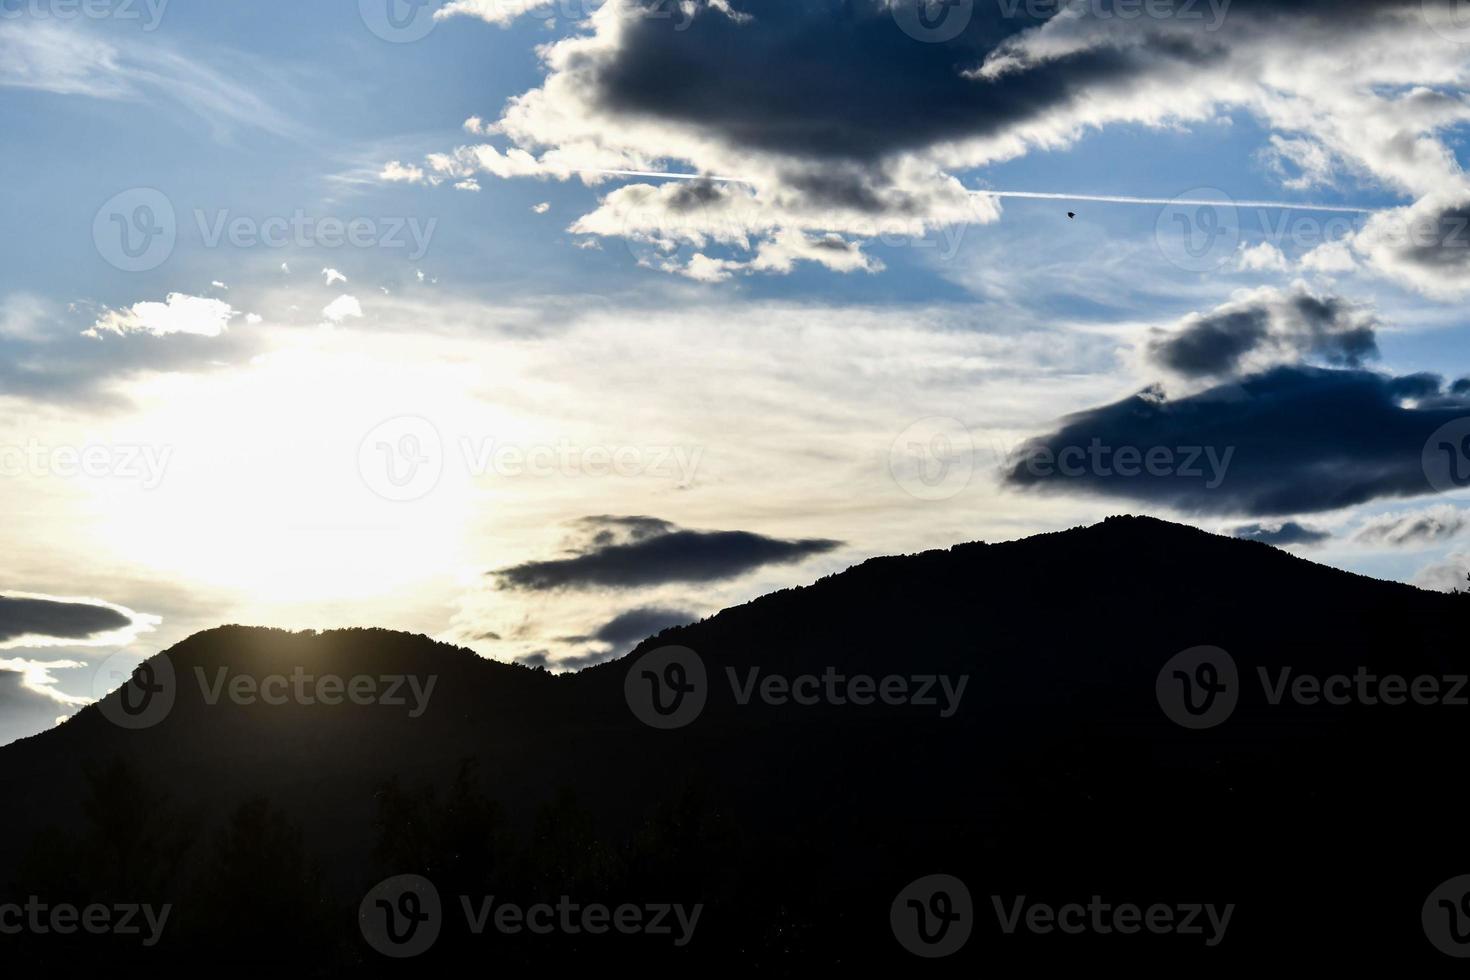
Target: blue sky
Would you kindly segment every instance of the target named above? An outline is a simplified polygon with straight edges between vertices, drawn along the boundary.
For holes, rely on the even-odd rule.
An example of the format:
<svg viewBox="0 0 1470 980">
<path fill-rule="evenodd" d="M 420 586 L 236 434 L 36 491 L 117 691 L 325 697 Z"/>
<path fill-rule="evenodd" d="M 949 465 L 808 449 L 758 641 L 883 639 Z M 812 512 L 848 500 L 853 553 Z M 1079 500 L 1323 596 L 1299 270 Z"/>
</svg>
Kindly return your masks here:
<svg viewBox="0 0 1470 980">
<path fill-rule="evenodd" d="M 1427 473 L 1420 455 L 1432 430 L 1459 417 L 1470 360 L 1460 311 L 1470 263 L 1457 234 L 1470 194 L 1463 172 L 1469 39 L 1450 4 L 1228 3 L 1213 30 L 1181 15 L 1119 20 L 1110 4 L 951 3 L 936 12 L 957 34 L 916 38 L 907 8 L 933 0 L 818 0 L 528 5 L 514 0 L 106 3 L 84 17 L 63 0 L 24 0 L 0 18 L 0 116 L 6 132 L 0 249 L 0 445 L 9 565 L 0 574 L 0 740 L 41 728 L 106 690 L 118 672 L 200 628 L 231 621 L 299 628 L 373 624 L 425 632 L 497 657 L 571 668 L 626 652 L 612 624 L 693 618 L 871 556 L 1056 529 L 1127 511 L 1153 513 L 1228 533 L 1307 528 L 1299 553 L 1353 570 L 1442 589 L 1464 578 L 1464 493 Z M 1184 480 L 1018 479 L 1027 450 L 1092 432 L 1190 439 L 1179 417 L 1236 451 L 1237 468 L 1206 494 Z M 531 589 L 511 571 L 552 561 L 655 570 L 626 587 L 589 577 Z M 87 612 L 86 627 L 5 627 L 6 597 Z M 1333 418 L 1273 417 L 1271 406 L 1352 382 Z M 1064 199 L 991 198 L 984 191 L 1068 194 Z M 389 10 L 402 16 L 415 40 L 384 28 Z"/>
</svg>

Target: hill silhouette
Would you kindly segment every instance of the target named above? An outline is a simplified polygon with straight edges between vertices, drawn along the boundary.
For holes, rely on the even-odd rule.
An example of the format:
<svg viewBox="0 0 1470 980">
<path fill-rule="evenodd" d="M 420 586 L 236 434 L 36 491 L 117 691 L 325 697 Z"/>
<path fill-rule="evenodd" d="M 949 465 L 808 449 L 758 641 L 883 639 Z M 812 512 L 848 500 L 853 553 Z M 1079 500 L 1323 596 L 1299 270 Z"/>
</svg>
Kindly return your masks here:
<svg viewBox="0 0 1470 980">
<path fill-rule="evenodd" d="M 1470 872 L 1470 850 L 1457 826 L 1467 795 L 1461 748 L 1470 707 L 1456 704 L 1470 601 L 1319 566 L 1274 548 L 1143 517 L 1122 517 L 1061 533 L 869 561 L 804 588 L 781 591 L 644 641 L 627 656 L 568 676 L 494 662 L 422 637 L 376 629 L 297 633 L 230 626 L 195 635 L 160 656 L 130 688 L 172 675 L 170 708 L 145 728 L 126 729 L 125 688 L 56 729 L 0 750 L 7 791 L 0 845 L 0 905 L 37 894 L 72 903 L 171 903 L 173 917 L 156 946 L 121 937 L 0 936 L 15 964 L 208 964 L 247 971 L 289 955 L 302 974 L 480 966 L 538 969 L 621 964 L 783 974 L 856 965 L 950 973 L 1102 963 L 1168 965 L 1211 974 L 1265 962 L 1453 968 L 1431 933 L 1462 925 L 1457 901 L 1426 901 L 1441 883 Z M 459 897 L 517 903 L 674 904 L 702 908 L 691 939 L 640 932 L 471 930 Z M 438 939 L 413 960 L 382 956 L 359 921 L 362 908 L 413 911 L 422 906 L 368 893 L 401 874 L 428 879 L 442 901 Z M 344 678 L 339 704 L 231 696 L 229 683 L 297 675 Z M 942 959 L 915 955 L 900 918 L 966 914 L 961 945 Z M 908 901 L 906 887 L 941 873 L 962 882 L 970 895 Z M 1059 929 L 1045 909 L 1086 906 L 1081 929 Z M 353 678 L 377 679 L 371 703 L 354 704 L 344 692 Z M 1167 908 L 1152 925 L 1114 914 L 1118 905 Z M 1224 929 L 1194 907 L 1230 910 Z M 386 678 L 410 677 L 402 684 L 388 704 Z"/>
</svg>

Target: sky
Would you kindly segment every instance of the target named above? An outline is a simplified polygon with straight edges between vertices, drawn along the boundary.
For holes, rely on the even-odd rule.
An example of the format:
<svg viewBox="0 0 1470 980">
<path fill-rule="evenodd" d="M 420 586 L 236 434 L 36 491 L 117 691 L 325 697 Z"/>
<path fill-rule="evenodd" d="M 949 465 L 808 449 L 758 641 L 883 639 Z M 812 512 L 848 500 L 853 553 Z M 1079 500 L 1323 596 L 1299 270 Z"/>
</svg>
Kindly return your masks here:
<svg viewBox="0 0 1470 980">
<path fill-rule="evenodd" d="M 496 659 L 570 670 L 621 655 L 646 636 L 874 557 L 1055 530 L 1141 512 L 1265 542 L 1350 571 L 1445 590 L 1470 571 L 1470 351 L 1460 312 L 1470 279 L 1469 19 L 1459 4 L 1227 0 L 350 0 L 0 0 L 0 214 L 0 551 L 0 743 L 41 731 L 118 685 L 139 662 L 199 630 L 229 622 L 307 630 L 374 625 L 425 633 Z"/>
</svg>

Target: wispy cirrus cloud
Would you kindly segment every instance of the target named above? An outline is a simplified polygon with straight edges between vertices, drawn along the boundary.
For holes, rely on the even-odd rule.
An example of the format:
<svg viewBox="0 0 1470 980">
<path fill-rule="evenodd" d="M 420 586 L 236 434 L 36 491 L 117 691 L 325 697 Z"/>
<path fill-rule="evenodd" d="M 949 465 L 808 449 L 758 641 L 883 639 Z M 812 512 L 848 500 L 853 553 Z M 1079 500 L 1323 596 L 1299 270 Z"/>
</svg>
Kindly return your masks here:
<svg viewBox="0 0 1470 980">
<path fill-rule="evenodd" d="M 105 36 L 77 23 L 22 18 L 0 20 L 0 88 L 26 89 L 58 95 L 154 104 L 171 103 L 206 121 L 220 137 L 236 127 L 250 127 L 282 134 L 300 134 L 299 127 L 260 94 L 263 79 L 244 81 L 234 77 L 238 64 L 228 71 L 201 58 L 198 53 L 184 54 L 153 34 L 138 38 Z"/>
</svg>

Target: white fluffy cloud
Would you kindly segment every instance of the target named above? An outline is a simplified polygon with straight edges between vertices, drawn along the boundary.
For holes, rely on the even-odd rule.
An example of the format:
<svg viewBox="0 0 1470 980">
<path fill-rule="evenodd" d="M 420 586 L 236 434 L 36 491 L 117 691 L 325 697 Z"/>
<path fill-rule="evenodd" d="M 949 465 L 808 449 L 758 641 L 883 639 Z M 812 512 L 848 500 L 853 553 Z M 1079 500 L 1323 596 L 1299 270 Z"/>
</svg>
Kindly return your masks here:
<svg viewBox="0 0 1470 980">
<path fill-rule="evenodd" d="M 1434 562 L 1419 571 L 1412 582 L 1419 587 L 1436 591 L 1449 592 L 1470 590 L 1470 553 L 1461 551 L 1451 553 L 1441 560 Z"/>
<path fill-rule="evenodd" d="M 379 174 L 379 178 L 387 182 L 423 183 L 425 179 L 425 174 L 422 168 L 411 164 L 405 164 L 397 160 L 386 163 Z"/>
<path fill-rule="evenodd" d="M 538 10 L 545 11 L 550 9 L 544 0 L 451 0 L 433 14 L 436 19 L 445 19 L 458 16 L 466 16 L 476 18 L 491 24 L 505 27 L 524 14 Z"/>
<path fill-rule="evenodd" d="M 361 304 L 353 295 L 343 294 L 336 298 L 323 309 L 322 314 L 329 323 L 338 324 L 350 318 L 362 318 L 364 314 Z"/>
<path fill-rule="evenodd" d="M 174 334 L 190 334 L 208 337 L 218 337 L 226 331 L 230 321 L 238 313 L 226 302 L 217 298 L 198 297 L 176 292 L 168 294 L 164 302 L 140 302 L 121 310 L 105 310 L 87 333 L 90 337 L 107 333 L 122 335 L 144 333 L 159 336 Z"/>
</svg>

